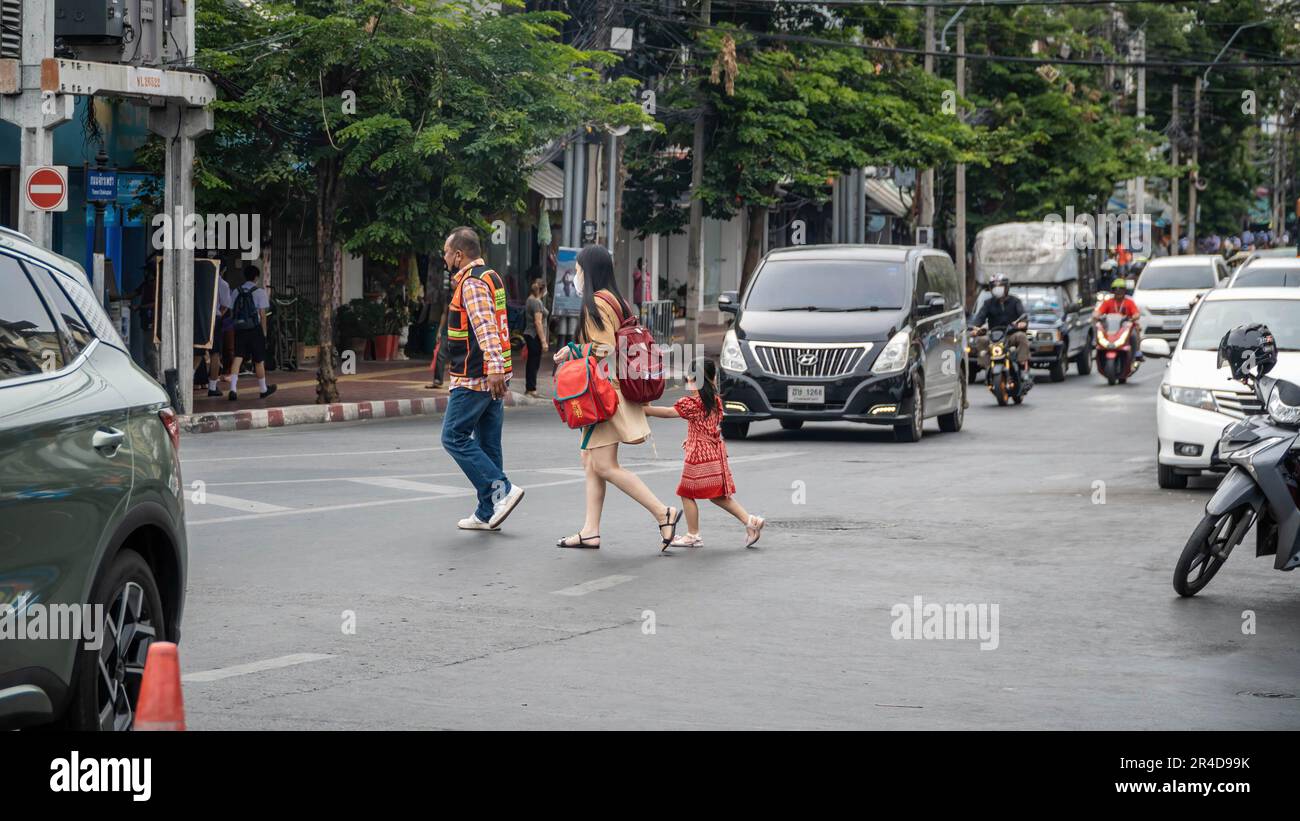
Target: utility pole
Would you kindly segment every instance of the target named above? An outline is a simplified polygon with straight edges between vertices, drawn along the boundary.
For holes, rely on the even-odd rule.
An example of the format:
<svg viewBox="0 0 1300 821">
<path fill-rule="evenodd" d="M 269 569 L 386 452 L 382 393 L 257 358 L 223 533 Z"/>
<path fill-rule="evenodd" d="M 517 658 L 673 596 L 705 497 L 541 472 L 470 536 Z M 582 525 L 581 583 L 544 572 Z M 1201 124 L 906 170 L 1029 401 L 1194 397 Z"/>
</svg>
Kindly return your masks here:
<svg viewBox="0 0 1300 821">
<path fill-rule="evenodd" d="M 920 181 L 920 191 L 921 195 L 919 225 L 928 229 L 927 234 L 931 234 L 934 218 L 934 184 L 935 176 L 933 167 L 921 170 Z M 927 2 L 925 20 L 925 46 L 924 71 L 928 74 L 934 75 L 935 27 L 935 7 L 932 2 Z M 930 244 L 934 243 L 931 235 Z"/>
<path fill-rule="evenodd" d="M 1137 70 L 1137 117 L 1139 121 L 1138 129 L 1144 131 L 1145 127 L 1144 118 L 1146 114 L 1146 70 L 1144 65 Z M 1134 209 L 1139 220 L 1145 220 L 1145 176 L 1138 176 L 1135 182 Z M 1135 33 L 1130 51 L 1131 59 L 1140 62 L 1145 62 L 1145 32 L 1142 28 Z M 1144 242 L 1150 242 L 1150 233 L 1139 234 Z M 1152 249 L 1151 248 L 1142 248 L 1149 258 Z"/>
<path fill-rule="evenodd" d="M 1187 224 L 1188 228 L 1188 248 L 1191 253 L 1196 253 L 1197 230 L 1197 199 L 1199 176 L 1198 168 L 1199 154 L 1200 118 L 1203 79 L 1198 77 L 1195 81 L 1194 91 L 1193 124 L 1192 170 L 1189 179 L 1189 196 Z"/>
<path fill-rule="evenodd" d="M 706 106 L 701 93 L 698 100 L 699 110 L 695 123 L 692 150 L 692 173 L 689 217 L 686 306 L 686 344 L 690 346 L 689 350 L 694 351 L 698 340 L 699 301 L 702 288 L 702 202 L 698 196 L 702 184 L 705 142 L 705 122 Z M 706 27 L 711 21 L 711 0 L 702 0 L 700 7 L 700 20 Z"/>
<path fill-rule="evenodd" d="M 1179 87 L 1176 82 L 1172 87 L 1172 121 L 1170 131 L 1171 166 L 1175 169 L 1171 179 L 1171 204 L 1172 212 L 1170 246 L 1170 254 L 1176 256 L 1179 252 L 1180 218 L 1180 183 L 1181 173 L 1179 163 L 1179 143 L 1181 135 L 1179 119 L 1180 115 L 1179 104 Z"/>
<path fill-rule="evenodd" d="M 963 289 L 967 290 L 966 237 L 966 168 L 964 163 L 957 163 L 955 171 L 955 180 L 956 218 L 955 233 L 956 267 L 959 281 Z M 964 23 L 957 23 L 956 89 L 959 100 L 965 96 L 965 40 Z M 959 105 L 957 112 L 960 120 L 965 120 Z"/>
</svg>

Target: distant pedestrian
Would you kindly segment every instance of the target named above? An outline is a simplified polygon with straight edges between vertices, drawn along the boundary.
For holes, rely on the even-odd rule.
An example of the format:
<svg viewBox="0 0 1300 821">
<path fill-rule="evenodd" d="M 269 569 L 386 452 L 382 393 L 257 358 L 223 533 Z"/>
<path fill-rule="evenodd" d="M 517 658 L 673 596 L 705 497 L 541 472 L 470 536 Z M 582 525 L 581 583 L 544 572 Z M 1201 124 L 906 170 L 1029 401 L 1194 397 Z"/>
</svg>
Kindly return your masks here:
<svg viewBox="0 0 1300 821">
<path fill-rule="evenodd" d="M 448 313 L 447 340 L 451 390 L 443 421 L 441 443 L 475 487 L 478 505 L 470 517 L 458 521 L 458 528 L 470 530 L 497 530 L 524 496 L 524 488 L 511 483 L 504 472 L 501 438 L 504 415 L 504 398 L 511 373 L 510 336 L 507 320 L 505 282 L 482 260 L 480 240 L 472 227 L 459 227 L 448 236 L 444 244 L 444 259 L 449 271 L 455 271 Z"/>
<path fill-rule="evenodd" d="M 542 354 L 549 352 L 549 311 L 544 303 L 547 295 L 545 280 L 538 278 L 533 280 L 530 289 L 530 294 L 525 307 L 526 316 L 525 321 L 524 336 L 527 346 L 526 395 L 537 398 L 537 376 Z"/>
<path fill-rule="evenodd" d="M 638 258 L 633 273 L 633 301 L 639 307 L 649 300 L 648 275 L 644 270 L 644 262 L 643 258 Z"/>
<path fill-rule="evenodd" d="M 234 401 L 238 400 L 237 389 L 241 366 L 245 359 L 253 364 L 259 388 L 259 398 L 264 399 L 276 392 L 277 386 L 267 385 L 265 368 L 266 334 L 266 316 L 270 308 L 269 296 L 256 282 L 260 276 L 258 269 L 252 265 L 246 265 L 243 271 L 244 282 L 237 289 L 232 301 L 231 314 L 235 331 L 234 359 L 231 366 L 229 400 Z"/>
<path fill-rule="evenodd" d="M 218 291 L 218 307 L 216 319 L 214 325 L 212 343 L 208 357 L 208 388 L 207 397 L 221 397 L 221 391 L 217 388 L 220 375 L 225 326 L 233 306 L 233 296 L 232 291 L 224 277 L 218 273 L 217 279 Z"/>
<path fill-rule="evenodd" d="M 677 492 L 682 501 L 688 532 L 671 540 L 671 546 L 703 547 L 700 524 L 698 500 L 706 498 L 739 520 L 746 530 L 745 547 L 753 547 L 759 540 L 765 521 L 762 517 L 750 514 L 735 498 L 736 490 L 720 428 L 723 411 L 718 389 L 716 364 L 704 358 L 686 384 L 688 395 L 680 399 L 671 407 L 644 406 L 647 415 L 662 418 L 682 418 L 688 422 L 687 436 L 682 446 L 685 452 L 683 469 Z"/>
</svg>

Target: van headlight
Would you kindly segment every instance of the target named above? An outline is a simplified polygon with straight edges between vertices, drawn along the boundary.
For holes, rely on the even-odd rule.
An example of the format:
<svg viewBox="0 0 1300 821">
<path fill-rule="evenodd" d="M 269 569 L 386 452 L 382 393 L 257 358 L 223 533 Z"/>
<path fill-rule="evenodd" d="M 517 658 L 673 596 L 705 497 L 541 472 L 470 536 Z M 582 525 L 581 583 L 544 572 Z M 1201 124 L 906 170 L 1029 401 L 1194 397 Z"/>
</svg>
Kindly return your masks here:
<svg viewBox="0 0 1300 821">
<path fill-rule="evenodd" d="M 1278 423 L 1290 425 L 1300 425 L 1300 406 L 1288 405 L 1281 400 L 1278 388 L 1274 387 L 1270 394 L 1266 405 L 1266 409 L 1270 417 Z"/>
<path fill-rule="evenodd" d="M 874 374 L 887 374 L 901 371 L 907 366 L 910 343 L 910 332 L 901 330 L 892 337 L 876 359 L 871 369 Z"/>
<path fill-rule="evenodd" d="M 724 370 L 740 373 L 746 371 L 746 365 L 741 347 L 735 332 L 732 328 L 725 333 L 720 355 L 720 365 Z"/>
<path fill-rule="evenodd" d="M 1211 391 L 1204 389 L 1176 386 L 1166 382 L 1161 384 L 1160 389 L 1161 396 L 1170 401 L 1189 406 L 1212 411 L 1217 411 L 1217 407 Z"/>
</svg>

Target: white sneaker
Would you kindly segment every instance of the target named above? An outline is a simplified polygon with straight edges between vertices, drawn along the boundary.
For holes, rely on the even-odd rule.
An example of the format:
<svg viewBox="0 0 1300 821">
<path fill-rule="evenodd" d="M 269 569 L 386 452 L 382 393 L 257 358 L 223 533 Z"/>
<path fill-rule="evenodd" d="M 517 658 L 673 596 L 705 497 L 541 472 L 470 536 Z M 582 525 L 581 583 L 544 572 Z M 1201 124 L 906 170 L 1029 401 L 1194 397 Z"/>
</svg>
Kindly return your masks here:
<svg viewBox="0 0 1300 821">
<path fill-rule="evenodd" d="M 524 489 L 517 485 L 512 485 L 511 491 L 503 498 L 496 502 L 493 513 L 488 524 L 494 529 L 500 526 L 515 508 L 524 496 Z"/>
<path fill-rule="evenodd" d="M 473 514 L 469 517 L 458 521 L 457 525 L 459 529 L 470 530 L 485 530 L 494 531 L 499 529 L 484 521 L 478 518 L 476 514 Z"/>
</svg>

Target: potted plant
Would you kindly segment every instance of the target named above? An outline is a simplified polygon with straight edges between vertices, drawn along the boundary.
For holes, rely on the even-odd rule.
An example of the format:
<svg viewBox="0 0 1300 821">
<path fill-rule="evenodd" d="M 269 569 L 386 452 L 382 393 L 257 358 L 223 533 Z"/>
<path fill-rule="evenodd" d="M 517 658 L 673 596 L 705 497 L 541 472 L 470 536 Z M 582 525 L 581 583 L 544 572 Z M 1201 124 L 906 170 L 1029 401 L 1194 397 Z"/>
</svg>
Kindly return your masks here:
<svg viewBox="0 0 1300 821">
<path fill-rule="evenodd" d="M 298 363 L 314 364 L 319 357 L 320 333 L 319 312 L 315 305 L 305 300 L 299 305 L 300 326 L 301 338 L 298 344 Z"/>
<path fill-rule="evenodd" d="M 383 312 L 378 333 L 373 338 L 376 361 L 391 361 L 399 349 L 400 337 L 409 324 L 409 311 L 404 296 L 400 293 L 391 297 L 382 305 Z"/>
<path fill-rule="evenodd" d="M 359 358 L 364 357 L 369 339 L 376 335 L 381 330 L 382 316 L 382 305 L 358 297 L 340 308 L 338 316 L 339 334 L 340 343 L 345 351 L 350 350 Z"/>
</svg>

